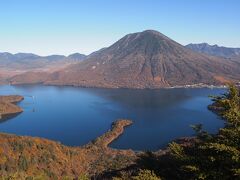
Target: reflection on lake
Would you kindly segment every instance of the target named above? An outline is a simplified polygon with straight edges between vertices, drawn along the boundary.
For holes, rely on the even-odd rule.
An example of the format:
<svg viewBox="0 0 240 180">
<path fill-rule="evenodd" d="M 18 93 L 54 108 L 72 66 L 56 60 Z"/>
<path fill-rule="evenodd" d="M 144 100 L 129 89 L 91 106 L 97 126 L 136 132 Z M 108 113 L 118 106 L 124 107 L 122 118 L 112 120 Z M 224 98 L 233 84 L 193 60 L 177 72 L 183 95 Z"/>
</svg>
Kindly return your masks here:
<svg viewBox="0 0 240 180">
<path fill-rule="evenodd" d="M 111 144 L 112 147 L 125 149 L 130 148 L 137 150 L 155 150 L 165 146 L 172 140 L 179 137 L 193 135 L 194 131 L 189 126 L 195 124 L 202 123 L 205 130 L 213 133 L 217 132 L 218 128 L 222 127 L 224 122 L 219 119 L 214 113 L 208 111 L 207 106 L 211 101 L 207 95 L 218 95 L 226 91 L 223 89 L 209 89 L 205 88 L 197 89 L 172 89 L 150 90 L 109 89 L 78 88 L 70 87 L 38 86 L 0 86 L 0 94 L 4 95 L 16 94 L 25 96 L 25 100 L 18 104 L 25 110 L 20 115 L 9 120 L 0 122 L 0 131 L 22 135 L 38 136 L 58 141 L 64 144 L 73 146 L 82 145 L 102 134 L 109 129 L 113 121 L 120 118 L 125 118 L 133 120 L 134 124 L 126 129 L 123 135 Z"/>
</svg>

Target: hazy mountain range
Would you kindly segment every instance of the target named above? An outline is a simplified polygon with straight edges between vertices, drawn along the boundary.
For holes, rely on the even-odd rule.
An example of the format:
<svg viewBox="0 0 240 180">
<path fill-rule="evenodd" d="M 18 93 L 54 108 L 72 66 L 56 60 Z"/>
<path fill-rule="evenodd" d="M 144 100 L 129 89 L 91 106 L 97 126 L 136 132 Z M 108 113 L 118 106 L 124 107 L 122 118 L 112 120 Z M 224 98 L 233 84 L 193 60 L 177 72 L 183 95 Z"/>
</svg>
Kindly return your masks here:
<svg viewBox="0 0 240 180">
<path fill-rule="evenodd" d="M 77 53 L 66 56 L 60 55 L 40 56 L 35 54 L 29 53 L 21 53 L 13 54 L 6 52 L 2 52 L 4 53 L 0 53 L 0 83 L 7 83 L 7 79 L 8 79 L 13 76 L 24 73 L 29 72 L 34 72 L 38 71 L 45 72 L 52 72 L 63 68 L 71 64 L 74 64 L 79 62 L 85 59 L 86 57 L 85 55 Z M 33 79 L 35 75 L 33 75 L 33 77 L 28 77 Z"/>
<path fill-rule="evenodd" d="M 210 45 L 206 43 L 201 43 L 199 44 L 190 44 L 186 45 L 186 47 L 196 52 L 204 53 L 209 55 L 221 57 L 228 58 L 233 58 L 240 57 L 240 48 L 234 48 L 224 47 L 216 45 Z"/>
<path fill-rule="evenodd" d="M 57 60 L 70 61 L 75 60 L 74 64 L 72 64 L 56 69 L 43 72 L 42 71 L 21 73 L 7 79 L 13 84 L 32 83 L 40 83 L 56 85 L 69 85 L 89 87 L 125 88 L 156 88 L 189 85 L 201 83 L 212 85 L 219 85 L 231 81 L 239 82 L 240 78 L 240 63 L 235 61 L 227 61 L 223 58 L 214 56 L 210 56 L 199 51 L 190 49 L 190 45 L 185 47 L 169 38 L 159 32 L 152 30 L 140 32 L 126 35 L 118 41 L 109 47 L 97 51 L 86 57 L 79 54 L 71 55 L 67 57 L 59 57 L 54 60 L 58 64 L 62 63 Z M 34 59 L 40 59 L 34 55 L 28 54 Z M 45 57 L 49 63 L 52 61 Z"/>
<path fill-rule="evenodd" d="M 21 53 L 13 54 L 6 52 L 2 52 L 4 53 L 0 53 L 0 68 L 8 68 L 18 70 L 22 70 L 38 68 L 42 68 L 53 64 L 60 63 L 67 63 L 76 61 L 80 61 L 86 58 L 86 55 L 80 54 L 78 53 L 72 54 L 68 56 L 60 55 L 40 56 L 35 54 L 29 53 Z"/>
</svg>

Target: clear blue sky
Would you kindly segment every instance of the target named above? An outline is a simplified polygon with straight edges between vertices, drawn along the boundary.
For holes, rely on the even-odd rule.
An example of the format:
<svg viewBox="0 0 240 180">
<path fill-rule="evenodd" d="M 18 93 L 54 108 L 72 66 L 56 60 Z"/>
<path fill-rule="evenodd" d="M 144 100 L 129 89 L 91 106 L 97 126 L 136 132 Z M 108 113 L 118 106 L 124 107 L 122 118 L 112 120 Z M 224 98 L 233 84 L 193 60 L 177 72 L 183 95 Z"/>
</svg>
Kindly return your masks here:
<svg viewBox="0 0 240 180">
<path fill-rule="evenodd" d="M 71 53 L 78 52 L 87 54 L 99 49 L 110 45 L 123 36 L 129 33 L 142 31 L 148 29 L 154 29 L 159 31 L 182 44 L 205 42 L 233 47 L 240 47 L 240 0 L 0 0 L 0 52 L 8 51 L 13 53 L 20 52 L 30 52 L 42 55 L 55 54 L 62 54 L 66 55 Z"/>
</svg>

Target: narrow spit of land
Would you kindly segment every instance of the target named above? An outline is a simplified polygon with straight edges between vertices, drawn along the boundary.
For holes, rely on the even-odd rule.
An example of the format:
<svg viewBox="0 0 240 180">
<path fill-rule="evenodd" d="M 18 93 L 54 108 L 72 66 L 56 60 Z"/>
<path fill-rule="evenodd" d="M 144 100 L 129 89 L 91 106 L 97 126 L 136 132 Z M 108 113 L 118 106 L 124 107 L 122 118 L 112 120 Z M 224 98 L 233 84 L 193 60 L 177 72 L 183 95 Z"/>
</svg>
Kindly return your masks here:
<svg viewBox="0 0 240 180">
<path fill-rule="evenodd" d="M 116 120 L 116 121 L 112 123 L 112 126 L 110 130 L 90 143 L 87 145 L 93 145 L 104 148 L 107 148 L 109 144 L 110 144 L 116 139 L 124 132 L 124 128 L 131 125 L 133 122 L 130 120 L 120 119 L 122 120 Z"/>
<path fill-rule="evenodd" d="M 67 177 L 76 178 L 87 172 L 91 176 L 97 175 L 109 170 L 113 170 L 125 168 L 133 164 L 137 158 L 137 156 L 135 152 L 131 150 L 119 150 L 108 147 L 108 145 L 122 134 L 125 127 L 131 125 L 133 121 L 122 119 L 113 122 L 111 129 L 101 136 L 86 145 L 79 147 L 71 147 L 63 145 L 57 142 L 37 137 L 19 136 L 10 134 L 0 133 L 0 177 L 9 177 L 13 174 L 18 179 L 23 179 L 27 177 L 37 177 L 41 173 L 44 177 L 40 178 L 58 178 Z"/>
<path fill-rule="evenodd" d="M 9 96 L 0 96 L 0 119 L 4 118 L 8 118 L 6 117 L 17 114 L 23 112 L 22 108 L 20 108 L 20 107 L 16 105 L 16 103 L 22 101 L 24 98 L 22 96 L 16 95 L 11 95 Z"/>
</svg>

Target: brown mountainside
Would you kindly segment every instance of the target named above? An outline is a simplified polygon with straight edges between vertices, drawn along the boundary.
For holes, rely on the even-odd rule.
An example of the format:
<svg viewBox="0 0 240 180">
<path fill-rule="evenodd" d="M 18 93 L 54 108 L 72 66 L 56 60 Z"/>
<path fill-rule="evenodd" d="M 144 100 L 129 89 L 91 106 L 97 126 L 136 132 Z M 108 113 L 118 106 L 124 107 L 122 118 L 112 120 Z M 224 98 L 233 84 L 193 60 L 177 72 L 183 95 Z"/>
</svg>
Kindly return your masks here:
<svg viewBox="0 0 240 180">
<path fill-rule="evenodd" d="M 64 85 L 70 85 L 92 87 L 103 87 L 116 88 L 120 87 L 125 88 L 156 88 L 194 84 L 202 83 L 212 85 L 219 85 L 227 82 L 228 81 L 240 81 L 240 64 L 232 61 L 226 61 L 223 59 L 198 53 L 186 48 L 157 31 L 149 30 L 138 33 L 128 34 L 111 46 L 93 54 L 84 61 L 77 64 L 71 65 L 61 70 L 48 75 L 47 79 L 44 75 L 44 80 L 39 81 L 47 84 Z M 25 75 L 20 75 L 9 80 L 13 83 L 20 83 L 23 78 L 25 83 L 31 83 L 31 80 L 27 81 Z"/>
</svg>

